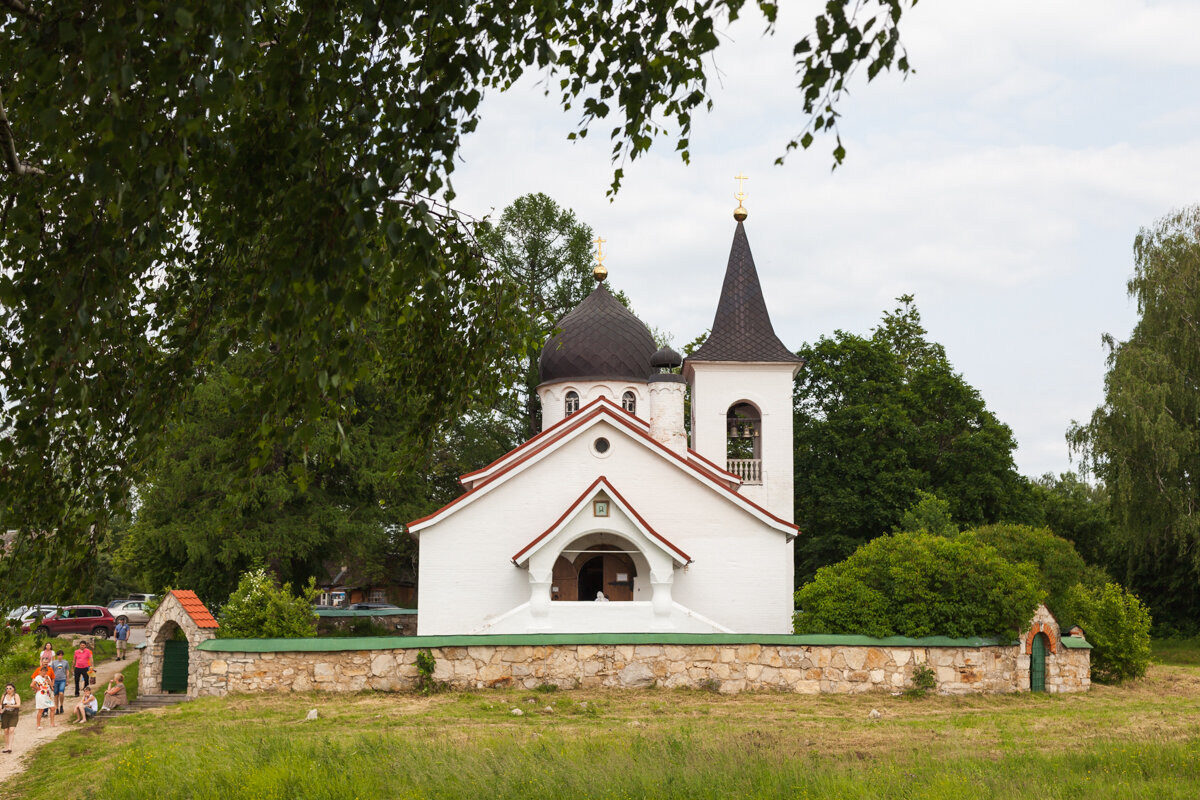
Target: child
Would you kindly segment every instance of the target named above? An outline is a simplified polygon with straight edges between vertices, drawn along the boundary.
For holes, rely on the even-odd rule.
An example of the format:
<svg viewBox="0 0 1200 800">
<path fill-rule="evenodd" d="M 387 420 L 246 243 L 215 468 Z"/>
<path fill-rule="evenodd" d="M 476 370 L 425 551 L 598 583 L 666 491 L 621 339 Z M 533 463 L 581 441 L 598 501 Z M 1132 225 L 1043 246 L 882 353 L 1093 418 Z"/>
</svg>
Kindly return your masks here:
<svg viewBox="0 0 1200 800">
<path fill-rule="evenodd" d="M 36 674 L 33 680 L 35 691 L 35 707 L 37 711 L 37 730 L 42 730 L 42 719 L 44 714 L 49 714 L 50 727 L 55 727 L 55 709 L 51 681 L 43 674 Z"/>
<path fill-rule="evenodd" d="M 81 701 L 75 708 L 73 712 L 77 718 L 72 721 L 76 723 L 82 723 L 93 718 L 97 712 L 98 704 L 89 686 L 83 687 L 83 695 Z"/>
<path fill-rule="evenodd" d="M 65 690 L 70 666 L 64 657 L 64 653 L 61 649 L 56 652 L 54 660 L 49 663 L 53 674 L 56 713 L 65 714 Z"/>
</svg>

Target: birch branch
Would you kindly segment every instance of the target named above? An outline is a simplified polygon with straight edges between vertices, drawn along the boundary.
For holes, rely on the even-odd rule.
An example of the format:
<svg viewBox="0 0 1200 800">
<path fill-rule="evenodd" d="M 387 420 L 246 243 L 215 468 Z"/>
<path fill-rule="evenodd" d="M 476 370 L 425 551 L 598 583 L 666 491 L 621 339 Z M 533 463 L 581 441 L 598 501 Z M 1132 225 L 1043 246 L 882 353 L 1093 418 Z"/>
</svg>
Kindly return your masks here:
<svg viewBox="0 0 1200 800">
<path fill-rule="evenodd" d="M 17 175 L 45 175 L 44 171 L 36 167 L 21 162 L 16 151 L 15 140 L 5 111 L 2 94 L 0 94 L 0 152 L 2 152 L 4 161 L 9 171 Z M 6 5 L 19 4 L 19 0 L 0 0 Z"/>
<path fill-rule="evenodd" d="M 43 14 L 30 8 L 20 0 L 0 0 L 0 4 L 24 16 L 37 22 L 43 21 Z"/>
</svg>

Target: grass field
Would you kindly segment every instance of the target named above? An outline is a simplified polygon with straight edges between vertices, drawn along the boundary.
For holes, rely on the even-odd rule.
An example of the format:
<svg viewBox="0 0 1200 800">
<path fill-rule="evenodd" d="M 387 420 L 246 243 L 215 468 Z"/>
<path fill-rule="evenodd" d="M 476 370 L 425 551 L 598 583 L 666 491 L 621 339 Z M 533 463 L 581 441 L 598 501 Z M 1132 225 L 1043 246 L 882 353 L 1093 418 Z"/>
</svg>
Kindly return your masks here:
<svg viewBox="0 0 1200 800">
<path fill-rule="evenodd" d="M 1123 687 L 1096 687 L 1089 694 L 903 698 L 877 694 L 854 697 L 751 694 L 733 697 L 679 690 L 449 693 L 427 697 L 394 694 L 258 696 L 200 700 L 165 710 L 114 719 L 63 736 L 39 750 L 29 770 L 0 791 L 5 798 L 47 798 L 253 798 L 257 800 L 304 798 L 523 798 L 949 798 L 1194 799 L 1200 795 L 1200 667 L 1192 665 L 1195 645 L 1175 648 L 1146 678 Z M 84 759 L 90 766 L 83 781 L 64 781 L 62 775 L 84 776 L 77 768 Z M 312 707 L 321 715 L 315 722 L 303 720 Z M 868 719 L 872 708 L 883 713 L 879 721 Z"/>
</svg>

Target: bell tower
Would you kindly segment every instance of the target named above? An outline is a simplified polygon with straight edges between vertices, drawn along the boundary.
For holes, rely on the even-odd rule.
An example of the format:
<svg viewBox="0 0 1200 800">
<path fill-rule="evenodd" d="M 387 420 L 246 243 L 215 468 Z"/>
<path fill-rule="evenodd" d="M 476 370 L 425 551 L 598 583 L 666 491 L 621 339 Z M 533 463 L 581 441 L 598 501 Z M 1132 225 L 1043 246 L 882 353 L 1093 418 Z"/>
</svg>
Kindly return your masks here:
<svg viewBox="0 0 1200 800">
<path fill-rule="evenodd" d="M 737 222 L 719 302 L 708 340 L 684 362 L 683 373 L 692 390 L 691 415 L 692 447 L 703 456 L 735 473 L 744 481 L 740 493 L 789 523 L 794 519 L 793 453 L 793 378 L 805 363 L 782 343 L 773 330 L 744 226 L 748 214 L 741 204 L 746 194 L 738 192 L 739 205 L 733 216 Z"/>
</svg>

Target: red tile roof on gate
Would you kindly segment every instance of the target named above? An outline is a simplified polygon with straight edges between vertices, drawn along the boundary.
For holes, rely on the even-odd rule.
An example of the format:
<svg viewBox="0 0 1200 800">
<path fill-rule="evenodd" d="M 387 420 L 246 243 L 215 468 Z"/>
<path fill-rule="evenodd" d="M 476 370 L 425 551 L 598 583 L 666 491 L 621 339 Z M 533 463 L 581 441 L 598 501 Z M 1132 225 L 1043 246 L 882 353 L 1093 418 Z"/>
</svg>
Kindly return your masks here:
<svg viewBox="0 0 1200 800">
<path fill-rule="evenodd" d="M 199 628 L 206 629 L 213 629 L 218 628 L 219 624 L 208 609 L 192 590 L 174 590 L 170 593 L 179 601 L 185 611 Z"/>
</svg>

